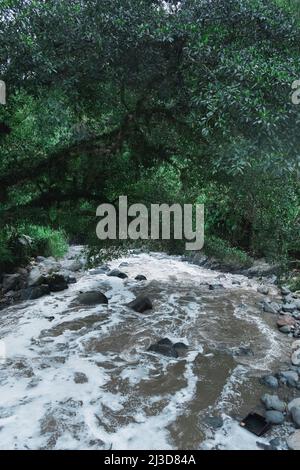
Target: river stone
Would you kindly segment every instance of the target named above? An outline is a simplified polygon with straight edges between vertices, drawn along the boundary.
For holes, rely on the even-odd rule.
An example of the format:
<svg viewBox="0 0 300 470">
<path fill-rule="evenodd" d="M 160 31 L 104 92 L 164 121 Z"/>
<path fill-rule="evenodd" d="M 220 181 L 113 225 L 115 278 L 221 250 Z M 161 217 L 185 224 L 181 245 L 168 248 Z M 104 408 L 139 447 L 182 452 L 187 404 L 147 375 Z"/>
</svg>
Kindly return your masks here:
<svg viewBox="0 0 300 470">
<path fill-rule="evenodd" d="M 269 293 L 269 287 L 262 285 L 257 288 L 257 292 L 258 292 L 264 295 L 268 295 Z"/>
<path fill-rule="evenodd" d="M 282 315 L 277 321 L 277 325 L 279 328 L 287 325 L 288 326 L 294 326 L 296 323 L 295 319 L 294 319 L 289 315 Z"/>
<path fill-rule="evenodd" d="M 106 272 L 107 271 L 102 268 L 94 268 L 96 269 L 92 269 L 87 272 L 91 275 L 94 275 L 105 274 Z"/>
<path fill-rule="evenodd" d="M 51 292 L 59 292 L 64 290 L 68 288 L 68 284 L 63 274 L 52 274 L 52 275 L 48 277 L 45 279 L 45 283 L 48 285 Z"/>
<path fill-rule="evenodd" d="M 264 377 L 261 380 L 261 382 L 269 387 L 274 389 L 278 388 L 279 384 L 278 380 L 275 376 L 269 375 Z"/>
<path fill-rule="evenodd" d="M 276 314 L 279 313 L 280 309 L 280 305 L 275 302 L 265 301 L 263 303 L 263 310 L 268 313 Z"/>
<path fill-rule="evenodd" d="M 287 440 L 287 444 L 290 450 L 300 450 L 300 430 L 297 430 L 299 431 L 295 431 L 292 435 L 291 434 Z"/>
<path fill-rule="evenodd" d="M 300 410 L 300 398 L 297 398 L 293 399 L 290 403 L 289 401 L 288 408 L 289 412 L 291 412 L 292 408 L 295 407 L 299 408 Z"/>
<path fill-rule="evenodd" d="M 271 424 L 280 425 L 278 424 L 283 424 L 285 418 L 284 417 L 283 413 L 279 411 L 269 410 L 271 411 L 266 411 L 265 416 L 267 422 Z"/>
<path fill-rule="evenodd" d="M 288 386 L 292 387 L 296 387 L 299 379 L 298 373 L 294 371 L 284 371 L 279 373 L 279 376 L 282 382 L 286 383 Z"/>
<path fill-rule="evenodd" d="M 295 366 L 299 366 L 300 364 L 300 349 L 299 349 L 294 352 L 293 352 L 291 360 L 293 365 Z"/>
<path fill-rule="evenodd" d="M 143 296 L 140 296 L 128 304 L 128 307 L 139 313 L 143 313 L 148 310 L 151 310 L 153 307 L 151 300 L 147 297 Z"/>
<path fill-rule="evenodd" d="M 123 279 L 128 278 L 127 274 L 125 274 L 125 273 L 118 270 L 118 269 L 115 269 L 111 270 L 111 271 L 107 273 L 107 276 L 113 277 L 117 277 Z"/>
<path fill-rule="evenodd" d="M 137 275 L 135 278 L 135 280 L 140 281 L 147 280 L 147 278 L 143 275 Z"/>
<path fill-rule="evenodd" d="M 264 394 L 261 398 L 262 403 L 264 404 L 267 410 L 273 410 L 282 412 L 286 409 L 286 405 L 285 402 L 281 401 L 277 395 Z"/>
<path fill-rule="evenodd" d="M 182 342 L 178 342 L 174 344 L 173 347 L 177 352 L 181 352 L 186 351 L 188 350 L 188 346 L 184 343 Z"/>
<path fill-rule="evenodd" d="M 284 312 L 291 313 L 298 309 L 297 308 L 295 304 L 296 303 L 287 303 L 282 306 L 282 309 Z"/>
<path fill-rule="evenodd" d="M 297 340 L 293 342 L 292 345 L 292 350 L 295 351 L 299 349 L 300 349 L 300 340 Z"/>
<path fill-rule="evenodd" d="M 106 296 L 102 293 L 98 291 L 91 291 L 84 293 L 80 293 L 77 297 L 78 302 L 81 304 L 87 305 L 108 304 L 108 300 Z"/>
<path fill-rule="evenodd" d="M 162 338 L 164 339 L 160 339 L 159 342 L 158 340 L 156 344 L 162 345 L 173 346 L 173 345 L 172 341 L 168 338 Z"/>
<path fill-rule="evenodd" d="M 291 326 L 286 325 L 281 327 L 280 326 L 279 331 L 282 333 L 287 334 L 291 333 L 292 329 L 291 331 Z"/>
<path fill-rule="evenodd" d="M 295 406 L 291 410 L 291 416 L 293 420 L 293 421 L 297 428 L 300 428 L 300 408 Z"/>
</svg>

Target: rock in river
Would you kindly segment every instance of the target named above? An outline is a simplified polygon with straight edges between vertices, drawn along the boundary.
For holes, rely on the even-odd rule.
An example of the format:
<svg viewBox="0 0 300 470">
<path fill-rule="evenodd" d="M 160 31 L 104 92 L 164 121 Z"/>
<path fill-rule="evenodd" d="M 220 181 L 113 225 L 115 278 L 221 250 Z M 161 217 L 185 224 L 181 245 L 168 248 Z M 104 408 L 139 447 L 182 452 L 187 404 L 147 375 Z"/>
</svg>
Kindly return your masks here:
<svg viewBox="0 0 300 470">
<path fill-rule="evenodd" d="M 151 300 L 147 297 L 143 296 L 140 296 L 128 304 L 128 307 L 139 313 L 143 313 L 148 310 L 151 310 L 153 307 Z"/>
<path fill-rule="evenodd" d="M 266 375 L 268 376 L 264 376 L 261 380 L 261 384 L 262 383 L 266 385 L 271 388 L 275 389 L 278 388 L 279 384 L 278 379 L 274 376 L 270 375 Z"/>
<path fill-rule="evenodd" d="M 141 275 L 137 275 L 135 278 L 135 280 L 140 281 L 147 280 L 147 278 L 143 275 L 139 274 Z"/>
<path fill-rule="evenodd" d="M 170 357 L 176 358 L 178 357 L 178 353 L 174 348 L 173 344 L 168 338 L 164 338 L 153 344 L 148 348 L 148 351 L 154 352 Z"/>
<path fill-rule="evenodd" d="M 84 293 L 80 293 L 77 298 L 78 302 L 81 304 L 87 305 L 108 304 L 108 300 L 106 296 L 102 293 L 99 291 L 91 291 Z"/>
<path fill-rule="evenodd" d="M 281 401 L 277 395 L 264 394 L 261 398 L 262 403 L 264 404 L 267 410 L 273 410 L 281 412 L 285 411 L 286 407 L 286 406 L 285 402 Z"/>
<path fill-rule="evenodd" d="M 300 365 L 300 349 L 297 350 L 293 352 L 291 360 L 293 365 L 298 366 Z"/>
<path fill-rule="evenodd" d="M 279 411 L 269 410 L 270 411 L 266 411 L 265 416 L 267 422 L 271 424 L 280 425 L 278 424 L 283 424 L 285 418 L 284 417 L 283 413 Z"/>
<path fill-rule="evenodd" d="M 117 277 L 123 279 L 127 278 L 128 277 L 125 273 L 118 270 L 118 269 L 114 269 L 107 273 L 108 276 L 113 277 Z"/>
<path fill-rule="evenodd" d="M 297 428 L 300 428 L 300 408 L 295 406 L 291 409 L 291 416 L 293 420 L 293 421 Z"/>
<path fill-rule="evenodd" d="M 287 440 L 287 444 L 290 450 L 300 450 L 300 430 L 299 430 L 290 435 L 289 438 Z"/>
</svg>

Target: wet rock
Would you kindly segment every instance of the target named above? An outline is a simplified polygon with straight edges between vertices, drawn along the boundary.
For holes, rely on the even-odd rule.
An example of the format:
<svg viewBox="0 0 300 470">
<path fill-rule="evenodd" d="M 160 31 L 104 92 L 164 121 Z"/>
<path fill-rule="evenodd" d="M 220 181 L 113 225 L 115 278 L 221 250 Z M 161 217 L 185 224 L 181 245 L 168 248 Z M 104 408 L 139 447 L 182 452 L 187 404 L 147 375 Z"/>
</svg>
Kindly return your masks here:
<svg viewBox="0 0 300 470">
<path fill-rule="evenodd" d="M 224 422 L 222 418 L 223 417 L 215 416 L 207 416 L 209 417 L 205 417 L 203 421 L 206 424 L 211 428 L 215 430 L 220 428 L 223 426 Z"/>
<path fill-rule="evenodd" d="M 129 265 L 129 263 L 127 262 L 121 262 L 119 265 L 119 267 L 128 267 Z"/>
<path fill-rule="evenodd" d="M 291 361 L 294 366 L 299 366 L 300 364 L 300 349 L 299 349 L 295 351 L 294 351 L 291 358 Z"/>
<path fill-rule="evenodd" d="M 19 300 L 35 300 L 51 293 L 48 285 L 41 285 L 39 286 L 31 287 L 24 289 L 21 290 L 19 296 L 18 295 Z"/>
<path fill-rule="evenodd" d="M 143 275 L 137 275 L 135 278 L 135 280 L 139 281 L 143 281 L 148 279 Z"/>
<path fill-rule="evenodd" d="M 149 351 L 161 354 L 168 357 L 178 358 L 178 354 L 176 350 L 174 348 L 172 344 L 164 344 L 160 342 L 158 342 L 156 343 L 151 345 L 148 349 L 148 351 Z"/>
<path fill-rule="evenodd" d="M 2 287 L 4 293 L 11 291 L 19 289 L 21 284 L 21 274 L 17 273 L 15 274 L 8 274 L 3 276 Z"/>
<path fill-rule="evenodd" d="M 79 372 L 75 372 L 74 375 L 74 382 L 77 384 L 83 384 L 88 382 L 88 379 L 85 373 Z"/>
<path fill-rule="evenodd" d="M 263 308 L 264 312 L 275 314 L 279 313 L 280 309 L 280 305 L 275 302 L 271 302 L 267 300 L 266 299 L 263 303 Z"/>
<path fill-rule="evenodd" d="M 286 334 L 290 334 L 292 330 L 292 327 L 287 325 L 286 325 L 281 327 L 280 326 L 279 331 L 282 333 Z"/>
<path fill-rule="evenodd" d="M 118 270 L 118 269 L 115 269 L 111 270 L 111 271 L 107 273 L 107 276 L 113 277 L 117 277 L 123 279 L 128 278 L 127 274 L 125 274 L 125 273 Z"/>
<path fill-rule="evenodd" d="M 298 373 L 294 371 L 284 371 L 279 373 L 279 377 L 281 382 L 286 384 L 291 387 L 296 387 L 299 379 Z"/>
<path fill-rule="evenodd" d="M 267 375 L 261 379 L 261 382 L 265 385 L 266 385 L 271 388 L 275 389 L 279 387 L 279 383 L 277 378 L 276 377 L 271 375 Z"/>
<path fill-rule="evenodd" d="M 297 308 L 295 304 L 296 303 L 287 303 L 282 306 L 282 309 L 284 312 L 291 313 L 298 309 Z"/>
<path fill-rule="evenodd" d="M 51 292 L 59 292 L 64 290 L 68 288 L 68 284 L 65 278 L 62 274 L 52 274 L 52 275 L 48 277 L 45 279 L 45 283 L 48 285 Z"/>
<path fill-rule="evenodd" d="M 215 290 L 224 288 L 225 287 L 221 284 L 209 284 L 208 288 L 210 289 L 208 290 Z"/>
<path fill-rule="evenodd" d="M 274 449 L 276 449 L 282 446 L 282 441 L 279 437 L 271 439 L 269 443 L 272 447 Z"/>
<path fill-rule="evenodd" d="M 257 292 L 258 292 L 264 295 L 268 295 L 269 293 L 269 287 L 262 285 L 257 288 Z"/>
<path fill-rule="evenodd" d="M 277 321 L 277 325 L 279 328 L 287 325 L 288 326 L 294 326 L 296 324 L 296 320 L 289 315 L 282 315 Z"/>
<path fill-rule="evenodd" d="M 271 424 L 278 425 L 283 424 L 285 418 L 282 412 L 278 411 L 271 410 L 267 411 L 266 410 L 265 417 L 267 422 Z"/>
<path fill-rule="evenodd" d="M 266 394 L 261 397 L 262 404 L 263 403 L 267 410 L 273 410 L 281 412 L 285 411 L 286 407 L 286 403 L 280 400 L 278 396 L 276 395 L 275 395 Z"/>
<path fill-rule="evenodd" d="M 63 268 L 72 272 L 76 272 L 80 271 L 83 267 L 83 263 L 81 260 L 77 259 L 73 260 L 67 260 L 62 262 L 62 266 Z"/>
<path fill-rule="evenodd" d="M 77 296 L 77 300 L 80 304 L 89 305 L 108 304 L 108 300 L 106 296 L 102 293 L 99 291 L 90 291 L 85 293 L 81 293 Z"/>
<path fill-rule="evenodd" d="M 96 268 L 94 269 L 89 270 L 89 274 L 91 275 L 95 275 L 104 274 L 108 271 L 102 268 Z"/>
<path fill-rule="evenodd" d="M 284 286 L 281 288 L 281 293 L 283 296 L 287 296 L 287 295 L 291 294 L 291 293 L 290 289 Z"/>
<path fill-rule="evenodd" d="M 300 349 L 300 340 L 297 340 L 293 342 L 292 345 L 292 350 L 295 351 L 295 350 Z"/>
<path fill-rule="evenodd" d="M 177 352 L 184 352 L 188 350 L 188 346 L 184 343 L 180 342 L 178 342 L 174 344 L 173 347 Z"/>
<path fill-rule="evenodd" d="M 296 408 L 300 409 L 300 398 L 296 398 L 294 399 L 290 402 L 288 404 L 288 409 L 290 413 L 292 409 L 292 408 L 296 407 Z"/>
<path fill-rule="evenodd" d="M 37 266 L 30 271 L 28 279 L 28 287 L 35 287 L 40 285 L 44 283 L 44 275 Z"/>
<path fill-rule="evenodd" d="M 290 435 L 289 438 L 287 440 L 287 444 L 290 450 L 300 450 L 300 430 L 299 430 Z"/>
<path fill-rule="evenodd" d="M 300 428 L 300 407 L 298 407 L 294 406 L 291 410 L 291 416 L 293 421 L 296 426 L 296 428 Z"/>
<path fill-rule="evenodd" d="M 140 296 L 128 304 L 128 307 L 139 313 L 143 313 L 148 310 L 150 310 L 153 308 L 153 304 L 149 298 L 150 297 Z"/>
</svg>

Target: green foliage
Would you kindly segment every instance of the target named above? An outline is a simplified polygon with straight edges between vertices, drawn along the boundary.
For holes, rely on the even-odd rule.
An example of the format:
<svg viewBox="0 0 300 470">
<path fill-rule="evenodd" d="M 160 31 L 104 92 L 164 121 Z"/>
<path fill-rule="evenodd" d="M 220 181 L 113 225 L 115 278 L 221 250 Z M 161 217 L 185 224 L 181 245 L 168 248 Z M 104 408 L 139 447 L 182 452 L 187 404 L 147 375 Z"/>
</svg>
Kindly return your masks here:
<svg viewBox="0 0 300 470">
<path fill-rule="evenodd" d="M 233 247 L 227 242 L 219 238 L 212 236 L 206 238 L 204 250 L 207 255 L 214 257 L 218 261 L 230 267 L 237 268 L 246 268 L 252 266 L 253 260 L 245 252 L 240 249 Z"/>
<path fill-rule="evenodd" d="M 61 230 L 55 230 L 50 227 L 39 226 L 35 225 L 26 225 L 19 228 L 21 233 L 28 236 L 32 239 L 31 252 L 32 255 L 51 256 L 58 258 L 63 256 L 66 252 L 68 248 L 68 241 L 65 233 Z"/>
</svg>

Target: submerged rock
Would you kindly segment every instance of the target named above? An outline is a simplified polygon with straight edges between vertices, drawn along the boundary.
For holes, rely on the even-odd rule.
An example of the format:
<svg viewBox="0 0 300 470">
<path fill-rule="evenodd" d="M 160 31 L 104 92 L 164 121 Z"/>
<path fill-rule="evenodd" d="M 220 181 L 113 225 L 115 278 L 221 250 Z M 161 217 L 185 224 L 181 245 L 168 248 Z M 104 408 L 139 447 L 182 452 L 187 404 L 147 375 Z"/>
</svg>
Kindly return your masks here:
<svg viewBox="0 0 300 470">
<path fill-rule="evenodd" d="M 169 357 L 178 358 L 178 353 L 174 348 L 172 342 L 168 343 L 166 342 L 162 342 L 165 340 L 163 340 L 151 345 L 148 349 L 148 351 L 155 352 Z"/>
<path fill-rule="evenodd" d="M 149 298 L 150 297 L 140 296 L 128 304 L 128 307 L 139 313 L 143 313 L 148 310 L 150 310 L 153 308 L 153 304 Z"/>
</svg>

